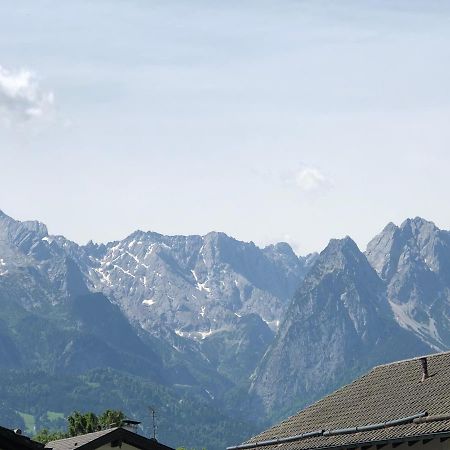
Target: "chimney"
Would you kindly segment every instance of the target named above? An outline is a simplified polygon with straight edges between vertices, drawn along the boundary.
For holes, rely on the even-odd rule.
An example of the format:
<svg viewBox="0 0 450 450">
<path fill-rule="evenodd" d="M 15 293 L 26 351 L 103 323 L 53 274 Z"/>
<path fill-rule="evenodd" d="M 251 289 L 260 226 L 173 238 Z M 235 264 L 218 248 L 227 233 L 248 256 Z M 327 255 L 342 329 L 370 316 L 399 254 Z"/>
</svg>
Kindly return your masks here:
<svg viewBox="0 0 450 450">
<path fill-rule="evenodd" d="M 129 431 L 133 432 L 137 434 L 138 432 L 138 428 L 141 423 L 142 422 L 128 419 L 124 419 L 122 422 L 122 423 L 121 427 Z"/>
<path fill-rule="evenodd" d="M 427 359 L 426 357 L 422 357 L 424 358 L 420 358 L 420 360 L 422 368 L 422 377 L 421 382 L 424 382 L 429 376 L 428 372 Z"/>
</svg>

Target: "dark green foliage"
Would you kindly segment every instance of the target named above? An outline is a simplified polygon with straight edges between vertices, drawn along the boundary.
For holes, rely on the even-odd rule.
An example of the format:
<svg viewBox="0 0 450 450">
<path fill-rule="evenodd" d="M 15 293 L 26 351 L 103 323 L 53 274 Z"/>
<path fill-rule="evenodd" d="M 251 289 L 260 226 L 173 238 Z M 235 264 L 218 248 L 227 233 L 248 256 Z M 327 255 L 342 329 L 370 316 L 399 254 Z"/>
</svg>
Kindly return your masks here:
<svg viewBox="0 0 450 450">
<path fill-rule="evenodd" d="M 44 428 L 38 433 L 34 436 L 33 435 L 33 440 L 46 444 L 51 441 L 62 439 L 68 437 L 67 433 L 62 432 L 58 431 L 49 431 L 48 429 Z"/>
<path fill-rule="evenodd" d="M 122 410 L 128 417 L 143 421 L 143 432 L 148 436 L 152 435 L 151 419 L 148 408 L 151 404 L 157 412 L 157 439 L 162 443 L 175 447 L 188 443 L 187 447 L 204 448 L 211 450 L 222 449 L 226 446 L 241 442 L 260 431 L 262 427 L 236 418 L 226 413 L 222 404 L 212 400 L 199 389 L 181 386 L 173 387 L 166 387 L 139 377 L 127 375 L 110 369 L 98 369 L 82 375 L 66 375 L 62 377 L 44 372 L 8 370 L 0 371 L 0 396 L 12 409 L 30 414 L 35 417 L 37 430 L 43 428 L 42 420 L 47 417 L 47 411 L 61 412 L 67 417 L 74 411 L 90 411 L 98 416 L 100 425 L 104 419 L 108 423 L 110 415 L 102 412 L 108 409 Z M 44 422 L 47 429 L 53 429 L 46 418 Z M 66 427 L 60 427 L 59 432 L 64 432 Z M 74 424 L 76 429 L 80 429 L 80 425 Z"/>
<path fill-rule="evenodd" d="M 117 427 L 122 425 L 125 418 L 125 414 L 121 411 L 108 409 L 98 417 L 98 421 L 99 425 L 103 428 L 107 428 L 113 426 Z"/>
<path fill-rule="evenodd" d="M 94 412 L 80 413 L 79 411 L 75 411 L 67 417 L 67 431 L 51 431 L 47 428 L 41 429 L 32 439 L 45 444 L 51 441 L 84 434 L 89 433 L 112 426 L 121 426 L 124 419 L 125 419 L 125 415 L 122 411 L 108 409 L 98 416 Z"/>
<path fill-rule="evenodd" d="M 94 432 L 100 429 L 99 421 L 97 415 L 92 412 L 85 413 L 83 414 L 78 411 L 74 411 L 67 419 L 68 425 L 68 432 L 69 436 L 76 436 L 80 435 Z"/>
<path fill-rule="evenodd" d="M 157 411 L 157 436 L 160 441 L 172 446 L 183 444 L 190 448 L 224 449 L 225 445 L 239 443 L 262 428 L 252 423 L 258 419 L 236 414 L 226 398 L 235 381 L 243 374 L 246 380 L 252 366 L 261 353 L 260 336 L 263 343 L 267 333 L 260 334 L 259 327 L 244 323 L 237 334 L 222 336 L 234 348 L 227 352 L 217 337 L 206 353 L 222 351 L 224 358 L 212 364 L 198 348 L 197 343 L 187 341 L 174 334 L 159 338 L 133 328 L 118 307 L 101 294 L 91 294 L 78 286 L 77 275 L 67 260 L 52 280 L 61 287 L 70 285 L 70 297 L 61 296 L 54 286 L 35 269 L 20 268 L 10 276 L 0 278 L 0 423 L 11 428 L 20 428 L 31 433 L 41 429 L 38 436 L 41 441 L 58 438 L 66 434 L 67 425 L 64 418 L 76 411 L 69 420 L 69 435 L 94 431 L 100 427 L 118 422 L 121 418 L 113 415 L 111 411 L 122 410 L 130 417 L 143 421 L 144 431 L 148 436 L 152 435 L 152 422 L 148 408 L 151 404 Z M 234 352 L 244 345 L 255 358 L 236 360 Z M 86 416 L 79 411 L 92 411 L 92 415 Z M 108 408 L 111 412 L 96 416 Z"/>
<path fill-rule="evenodd" d="M 174 347 L 194 345 L 183 341 L 170 343 L 146 334 L 137 334 L 125 319 L 120 310 L 100 294 L 88 294 L 74 298 L 67 304 L 58 304 L 44 310 L 37 308 L 26 309 L 17 299 L 25 294 L 25 290 L 15 293 L 12 288 L 28 285 L 22 279 L 5 289 L 0 289 L 0 348 L 4 349 L 0 375 L 0 398 L 9 409 L 1 423 L 12 428 L 47 430 L 65 432 L 66 424 L 63 418 L 75 411 L 91 411 L 96 415 L 107 409 L 122 410 L 130 417 L 143 421 L 146 434 L 152 435 L 151 420 L 148 409 L 149 404 L 157 410 L 157 439 L 172 446 L 183 444 L 190 447 L 217 449 L 240 442 L 263 428 L 252 423 L 258 417 L 250 418 L 227 407 L 226 393 L 232 385 L 224 365 L 235 366 L 232 352 L 227 353 L 221 369 L 224 375 L 219 374 L 194 347 L 179 353 Z M 75 417 L 72 426 L 72 434 L 82 430 L 95 430 L 99 425 L 92 417 L 84 421 L 79 417 Z M 254 339 L 244 326 L 241 334 L 229 338 L 237 342 L 248 342 L 253 349 Z M 34 420 L 33 426 L 26 427 L 22 418 L 17 412 L 30 414 Z M 102 317 L 101 326 L 96 326 L 95 317 Z M 248 368 L 243 366 L 238 371 L 248 373 Z M 215 340 L 214 346 L 219 350 L 220 344 Z M 117 420 L 105 417 L 106 422 Z M 256 344 L 255 353 L 260 350 Z"/>
</svg>

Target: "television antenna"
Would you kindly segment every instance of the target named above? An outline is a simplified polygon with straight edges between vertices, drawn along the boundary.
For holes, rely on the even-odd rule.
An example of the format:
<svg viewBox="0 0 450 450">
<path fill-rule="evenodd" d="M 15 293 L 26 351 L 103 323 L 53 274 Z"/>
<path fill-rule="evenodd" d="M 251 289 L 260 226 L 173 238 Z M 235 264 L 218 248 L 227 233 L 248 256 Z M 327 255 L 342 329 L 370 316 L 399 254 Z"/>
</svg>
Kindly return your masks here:
<svg viewBox="0 0 450 450">
<path fill-rule="evenodd" d="M 148 408 L 152 418 L 152 423 L 153 435 L 152 437 L 155 441 L 156 439 L 156 433 L 157 429 L 156 418 L 156 410 L 154 407 L 150 406 Z"/>
</svg>

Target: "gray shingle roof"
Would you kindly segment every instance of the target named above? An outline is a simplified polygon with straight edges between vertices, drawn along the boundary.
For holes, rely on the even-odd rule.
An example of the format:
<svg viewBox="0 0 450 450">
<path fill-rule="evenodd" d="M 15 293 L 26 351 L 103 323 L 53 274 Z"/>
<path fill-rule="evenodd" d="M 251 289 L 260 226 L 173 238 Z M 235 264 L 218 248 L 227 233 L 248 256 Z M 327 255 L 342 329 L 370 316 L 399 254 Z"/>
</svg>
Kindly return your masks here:
<svg viewBox="0 0 450 450">
<path fill-rule="evenodd" d="M 46 449 L 61 450 L 72 450 L 81 448 L 84 450 L 96 449 L 103 445 L 116 441 L 125 442 L 139 449 L 152 450 L 173 450 L 173 449 L 162 444 L 153 439 L 149 439 L 137 434 L 119 427 L 118 427 L 68 438 L 49 442 L 45 447 Z"/>
<path fill-rule="evenodd" d="M 45 448 L 50 448 L 56 450 L 71 450 L 74 448 L 78 448 L 83 445 L 91 442 L 95 440 L 104 435 L 108 434 L 117 429 L 116 427 L 109 429 L 68 438 L 49 442 Z"/>
<path fill-rule="evenodd" d="M 378 366 L 349 385 L 345 386 L 300 412 L 248 441 L 252 443 L 273 439 L 288 437 L 318 430 L 330 430 L 360 426 L 389 421 L 415 415 L 425 411 L 429 416 L 440 415 L 450 415 L 450 352 L 427 356 L 429 377 L 422 384 L 421 379 L 422 370 L 419 358 Z M 357 444 L 421 436 L 443 432 L 450 432 L 450 420 L 440 420 L 423 423 L 410 423 L 381 429 L 329 436 L 318 436 L 286 443 L 263 447 L 268 450 L 319 449 L 319 448 L 353 446 Z"/>
</svg>

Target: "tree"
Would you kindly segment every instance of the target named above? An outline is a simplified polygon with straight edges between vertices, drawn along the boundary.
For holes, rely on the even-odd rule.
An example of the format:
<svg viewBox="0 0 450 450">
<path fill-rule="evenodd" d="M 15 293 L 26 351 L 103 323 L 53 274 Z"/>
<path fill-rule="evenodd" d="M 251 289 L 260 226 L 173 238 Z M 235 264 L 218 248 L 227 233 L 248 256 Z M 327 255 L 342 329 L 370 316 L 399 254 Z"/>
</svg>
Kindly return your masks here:
<svg viewBox="0 0 450 450">
<path fill-rule="evenodd" d="M 98 417 L 94 413 L 90 412 L 82 414 L 78 411 L 74 411 L 67 419 L 68 423 L 68 432 L 69 436 L 75 436 L 90 433 L 96 431 L 100 429 Z"/>
<path fill-rule="evenodd" d="M 98 422 L 102 429 L 114 426 L 118 427 L 122 426 L 125 416 L 123 412 L 119 410 L 114 410 L 106 409 L 98 418 Z"/>
<path fill-rule="evenodd" d="M 126 415 L 121 410 L 114 410 L 108 409 L 98 416 L 92 412 L 82 413 L 78 411 L 75 411 L 67 417 L 67 432 L 54 431 L 50 431 L 47 429 L 43 429 L 33 438 L 36 440 L 45 444 L 50 441 L 89 433 L 108 428 L 113 426 L 118 427 L 122 426 Z"/>
<path fill-rule="evenodd" d="M 54 432 L 47 430 L 49 429 L 43 428 L 39 433 L 33 437 L 34 440 L 41 443 L 46 444 L 51 441 L 62 439 L 68 437 L 67 433 L 62 432 L 58 431 Z"/>
</svg>

